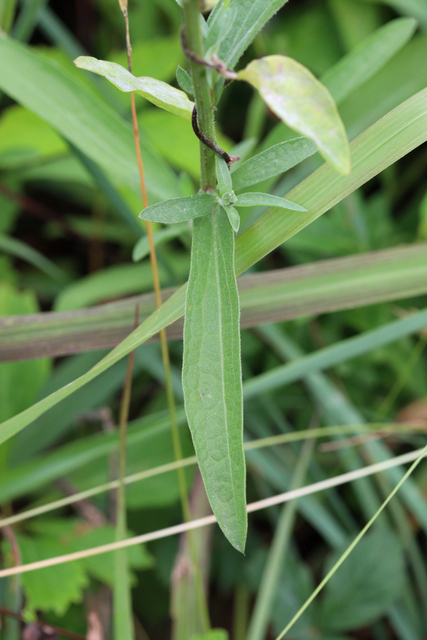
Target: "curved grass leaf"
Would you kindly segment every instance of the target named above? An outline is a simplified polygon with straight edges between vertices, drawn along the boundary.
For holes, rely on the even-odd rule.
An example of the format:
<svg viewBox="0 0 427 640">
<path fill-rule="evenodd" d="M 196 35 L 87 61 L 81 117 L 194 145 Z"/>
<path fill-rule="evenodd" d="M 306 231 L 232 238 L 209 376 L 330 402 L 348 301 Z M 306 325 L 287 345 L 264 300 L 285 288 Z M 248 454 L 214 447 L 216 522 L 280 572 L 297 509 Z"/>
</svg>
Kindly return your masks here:
<svg viewBox="0 0 427 640">
<path fill-rule="evenodd" d="M 290 127 L 314 141 L 322 156 L 342 174 L 348 174 L 350 170 L 350 156 L 346 133 L 335 104 L 328 90 L 302 65 L 288 57 L 273 55 L 253 61 L 243 70 L 238 73 L 238 79 L 247 81 L 256 88 L 270 109 Z"/>
<path fill-rule="evenodd" d="M 68 277 L 64 271 L 58 267 L 50 260 L 34 249 L 25 243 L 21 241 L 4 234 L 0 234 L 0 250 L 5 253 L 26 261 L 39 269 L 54 280 L 62 284 L 67 281 Z"/>
<path fill-rule="evenodd" d="M 191 266 L 187 293 L 184 331 L 183 384 L 186 413 L 207 495 L 213 511 L 223 532 L 235 548 L 243 553 L 245 545 L 247 526 L 245 491 L 245 461 L 243 449 L 243 408 L 239 321 L 240 311 L 234 264 L 234 233 L 222 208 L 218 209 L 210 215 L 196 220 L 194 224 Z"/>
<path fill-rule="evenodd" d="M 264 206 L 273 206 L 295 211 L 308 212 L 305 208 L 301 206 L 283 198 L 269 194 L 252 192 L 250 193 L 241 194 L 238 198 L 234 206 L 241 207 Z"/>
<path fill-rule="evenodd" d="M 321 77 L 322 84 L 326 86 L 337 103 L 341 102 L 383 67 L 390 58 L 406 44 L 416 30 L 417 24 L 415 20 L 410 18 L 400 18 L 390 22 L 378 30 L 365 40 L 357 47 L 344 57 Z"/>
<path fill-rule="evenodd" d="M 356 308 L 385 301 L 398 300 L 427 293 L 427 243 L 418 244 L 330 260 L 322 260 L 312 264 L 242 276 L 238 280 L 242 316 L 241 327 L 248 328 L 271 322 L 276 322 L 345 309 Z M 154 294 L 149 294 L 98 306 L 94 308 L 68 312 L 51 312 L 0 318 L 0 361 L 26 359 L 49 356 L 54 357 L 115 346 L 132 331 L 134 324 L 135 305 L 138 304 L 140 323 L 156 309 Z M 180 321 L 168 328 L 168 339 L 182 339 L 182 325 Z M 168 299 L 176 289 L 164 289 L 163 298 Z M 157 233 L 171 231 L 176 227 L 172 225 Z"/>
<path fill-rule="evenodd" d="M 283 214 L 283 210 L 274 208 L 263 215 L 244 233 L 236 240 L 236 273 L 240 274 L 359 187 L 386 168 L 427 140 L 427 88 L 402 104 L 367 130 L 352 143 L 353 172 L 349 177 L 338 176 L 330 166 L 323 166 L 289 193 L 291 199 L 306 207 L 309 212 Z M 137 347 L 183 315 L 186 287 L 181 288 L 92 369 L 69 384 L 0 425 L 0 443 L 5 441 L 23 429 L 41 415 L 103 372 Z"/>
<path fill-rule="evenodd" d="M 156 222 L 167 224 L 172 223 L 179 223 L 209 214 L 217 205 L 217 200 L 215 196 L 210 194 L 202 193 L 195 195 L 169 200 L 147 207 L 140 212 L 139 217 L 147 221 Z"/>
<path fill-rule="evenodd" d="M 115 184 L 125 184 L 140 194 L 139 178 L 135 160 L 134 142 L 131 126 L 98 97 L 84 82 L 80 82 L 64 68 L 32 49 L 10 39 L 0 38 L 0 89 L 35 113 L 106 171 Z M 176 177 L 161 159 L 142 141 L 141 146 L 149 195 L 152 201 L 156 201 L 179 196 L 181 191 Z"/>
<path fill-rule="evenodd" d="M 307 158 L 313 155 L 317 150 L 315 144 L 303 137 L 300 137 L 274 145 L 249 159 L 236 168 L 232 175 L 234 189 L 238 190 L 252 185 L 285 172 L 289 170 Z"/>
<path fill-rule="evenodd" d="M 193 104 L 184 92 L 171 86 L 167 83 L 150 77 L 136 77 L 126 69 L 117 63 L 100 60 L 87 56 L 79 56 L 74 62 L 78 68 L 95 73 L 104 77 L 120 90 L 124 92 L 135 92 L 143 97 L 155 105 L 190 121 L 193 108 Z"/>
</svg>

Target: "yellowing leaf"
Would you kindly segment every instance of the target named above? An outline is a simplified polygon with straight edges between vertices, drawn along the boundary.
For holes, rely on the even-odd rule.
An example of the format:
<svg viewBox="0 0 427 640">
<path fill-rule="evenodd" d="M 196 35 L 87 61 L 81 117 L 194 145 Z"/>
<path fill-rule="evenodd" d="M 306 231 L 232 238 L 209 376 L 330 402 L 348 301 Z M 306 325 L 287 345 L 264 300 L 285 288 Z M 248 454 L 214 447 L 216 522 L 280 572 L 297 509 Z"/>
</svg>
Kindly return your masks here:
<svg viewBox="0 0 427 640">
<path fill-rule="evenodd" d="M 96 59 L 92 57 L 80 56 L 74 62 L 78 68 L 93 72 L 106 78 L 115 86 L 123 92 L 136 92 L 143 97 L 157 106 L 186 119 L 190 121 L 193 108 L 193 104 L 184 92 L 162 81 L 148 77 L 142 77 L 138 78 L 132 75 L 127 69 L 116 63 Z"/>
<path fill-rule="evenodd" d="M 328 90 L 301 64 L 288 57 L 273 55 L 253 61 L 243 70 L 238 73 L 238 79 L 246 81 L 255 87 L 272 111 L 290 127 L 314 141 L 323 157 L 334 166 L 336 170 L 343 174 L 350 173 L 350 153 L 346 133 L 335 104 Z"/>
</svg>

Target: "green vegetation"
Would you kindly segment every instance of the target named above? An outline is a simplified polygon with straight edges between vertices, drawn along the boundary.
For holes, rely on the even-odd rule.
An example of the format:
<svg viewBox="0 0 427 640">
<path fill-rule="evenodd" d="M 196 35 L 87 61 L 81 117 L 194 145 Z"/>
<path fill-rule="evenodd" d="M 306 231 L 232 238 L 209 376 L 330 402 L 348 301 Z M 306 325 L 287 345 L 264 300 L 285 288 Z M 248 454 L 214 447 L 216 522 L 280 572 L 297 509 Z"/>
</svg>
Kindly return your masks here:
<svg viewBox="0 0 427 640">
<path fill-rule="evenodd" d="M 290 4 L 283 0 L 76 0 L 74 13 L 48 0 L 0 0 L 0 470 L 1 522 L 0 612 L 5 613 L 0 638 L 49 637 L 49 624 L 58 638 L 212 640 L 350 640 L 421 640 L 427 632 L 426 512 L 424 458 L 427 422 L 426 297 L 427 291 L 427 154 L 427 8 L 423 0 L 307 0 Z"/>
</svg>

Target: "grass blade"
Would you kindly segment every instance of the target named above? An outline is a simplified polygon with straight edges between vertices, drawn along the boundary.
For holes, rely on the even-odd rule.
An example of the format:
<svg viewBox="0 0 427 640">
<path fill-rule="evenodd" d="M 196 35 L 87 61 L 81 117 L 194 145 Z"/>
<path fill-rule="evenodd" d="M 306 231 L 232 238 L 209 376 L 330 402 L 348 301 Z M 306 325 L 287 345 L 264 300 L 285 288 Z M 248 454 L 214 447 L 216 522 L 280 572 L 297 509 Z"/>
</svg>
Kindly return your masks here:
<svg viewBox="0 0 427 640">
<path fill-rule="evenodd" d="M 245 462 L 243 450 L 243 408 L 241 374 L 239 319 L 240 312 L 234 265 L 234 234 L 225 212 L 220 207 L 212 214 L 196 220 L 194 224 L 191 268 L 186 303 L 186 319 L 184 329 L 183 385 L 186 412 L 201 472 L 210 504 L 225 535 L 236 548 L 243 552 L 246 538 L 247 522 L 245 503 Z"/>
<path fill-rule="evenodd" d="M 406 44 L 416 30 L 417 25 L 416 21 L 410 18 L 401 18 L 390 22 L 378 30 L 343 58 L 327 72 L 322 77 L 321 81 L 329 90 L 337 103 L 341 102 L 382 68 L 389 59 Z"/>
<path fill-rule="evenodd" d="M 348 360 L 400 339 L 413 333 L 419 331 L 427 326 L 427 309 L 411 316 L 390 323 L 380 328 L 340 342 L 303 357 L 292 363 L 278 367 L 251 379 L 245 384 L 245 398 L 253 397 L 283 385 L 300 379 L 314 372 L 329 368 Z"/>
<path fill-rule="evenodd" d="M 139 181 L 135 162 L 133 137 L 131 127 L 82 82 L 79 82 L 63 68 L 31 49 L 10 39 L 0 38 L 0 88 L 9 95 L 41 117 L 109 174 L 115 184 L 128 184 L 135 192 L 139 193 Z M 143 142 L 142 151 L 147 168 L 147 185 L 153 201 L 180 195 L 177 179 L 161 160 Z"/>
<path fill-rule="evenodd" d="M 388 301 L 402 299 L 427 293 L 427 264 L 425 259 L 427 244 L 420 243 L 365 254 L 330 260 L 320 261 L 313 264 L 242 276 L 238 280 L 241 308 L 241 328 L 248 328 L 271 322 L 275 322 Z M 131 332 L 133 327 L 133 310 L 137 302 L 140 310 L 139 323 L 147 318 L 155 309 L 154 297 L 151 293 L 145 295 L 99 306 L 92 309 L 64 312 L 54 312 L 16 316 L 0 319 L 0 361 L 26 359 L 47 356 L 57 356 L 115 346 Z M 182 338 L 182 321 L 173 324 L 168 331 L 168 336 L 172 339 Z M 186 224 L 170 226 L 157 233 L 167 236 L 188 228 Z M 168 289 L 163 292 L 167 300 L 177 289 Z M 144 236 L 144 246 L 147 251 L 148 243 Z"/>
</svg>

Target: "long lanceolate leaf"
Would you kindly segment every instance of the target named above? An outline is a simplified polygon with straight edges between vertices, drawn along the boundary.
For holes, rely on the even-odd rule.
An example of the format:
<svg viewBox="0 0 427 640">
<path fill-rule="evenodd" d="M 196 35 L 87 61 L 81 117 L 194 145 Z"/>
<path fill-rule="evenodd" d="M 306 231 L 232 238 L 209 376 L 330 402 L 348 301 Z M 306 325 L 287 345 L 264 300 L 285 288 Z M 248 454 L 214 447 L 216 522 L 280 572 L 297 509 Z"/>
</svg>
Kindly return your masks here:
<svg viewBox="0 0 427 640">
<path fill-rule="evenodd" d="M 332 168 L 323 166 L 289 193 L 289 199 L 307 208 L 308 213 L 293 213 L 274 208 L 269 211 L 236 240 L 236 273 L 240 274 L 301 229 L 309 224 L 360 186 L 372 178 L 385 168 L 402 157 L 427 140 L 427 88 L 409 99 L 359 136 L 351 145 L 353 164 L 352 174 L 348 177 L 338 176 Z M 94 367 L 83 376 L 14 417 L 0 425 L 0 443 L 17 433 L 49 409 L 110 367 L 134 349 L 184 314 L 185 287 L 182 287 L 157 311 Z"/>
<path fill-rule="evenodd" d="M 245 499 L 245 462 L 243 448 L 243 409 L 241 371 L 239 320 L 240 310 L 234 263 L 234 233 L 222 208 L 218 208 L 212 214 L 194 221 L 191 267 L 187 293 L 184 335 L 183 385 L 186 412 L 201 472 L 209 500 L 220 526 L 231 543 L 242 553 L 245 545 L 247 522 Z"/>
</svg>

